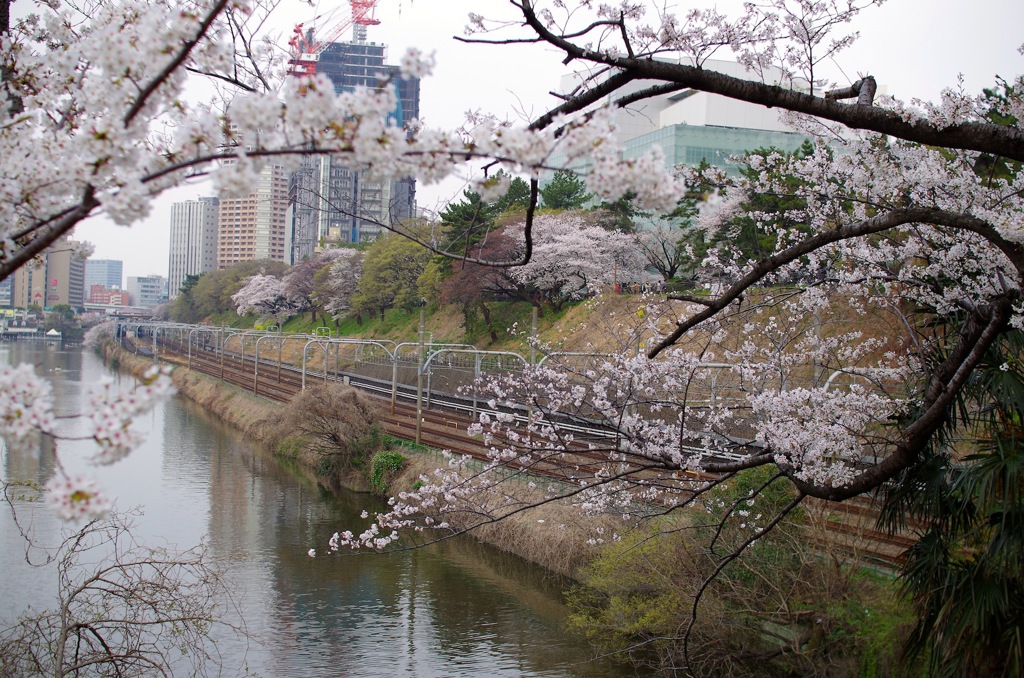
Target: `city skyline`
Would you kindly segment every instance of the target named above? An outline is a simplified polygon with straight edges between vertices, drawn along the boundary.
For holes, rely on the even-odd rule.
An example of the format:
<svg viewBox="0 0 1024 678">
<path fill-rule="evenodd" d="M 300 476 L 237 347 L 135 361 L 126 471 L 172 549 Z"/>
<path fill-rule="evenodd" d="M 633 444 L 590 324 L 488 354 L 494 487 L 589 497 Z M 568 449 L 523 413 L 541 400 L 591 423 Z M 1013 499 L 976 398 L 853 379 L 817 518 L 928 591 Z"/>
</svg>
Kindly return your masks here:
<svg viewBox="0 0 1024 678">
<path fill-rule="evenodd" d="M 968 14 L 956 0 L 938 0 L 924 13 L 916 3 L 892 2 L 863 12 L 852 28 L 861 30 L 862 38 L 838 58 L 842 68 L 832 63 L 822 64 L 829 76 L 844 83 L 870 72 L 889 94 L 907 102 L 915 98 L 932 101 L 962 73 L 965 91 L 976 94 L 995 83 L 995 75 L 1009 76 L 1024 69 L 1024 58 L 1016 51 L 1021 42 L 1016 28 L 1024 19 L 1024 5 L 1006 0 L 987 0 L 976 4 Z M 432 76 L 424 80 L 420 109 L 423 120 L 431 126 L 455 128 L 468 110 L 489 111 L 516 122 L 538 115 L 557 102 L 548 92 L 557 88 L 559 77 L 568 71 L 557 55 L 525 45 L 497 46 L 463 44 L 450 39 L 462 33 L 468 11 L 480 12 L 479 3 L 469 0 L 450 0 L 440 12 L 435 2 L 380 2 L 376 13 L 382 24 L 370 27 L 368 40 L 387 43 L 389 60 L 396 59 L 407 47 L 416 46 L 428 52 L 436 51 L 437 65 Z M 98 215 L 77 228 L 75 238 L 96 244 L 95 258 L 124 259 L 127 275 L 167 274 L 170 204 L 214 194 L 209 184 L 197 183 L 172 189 L 156 200 L 150 215 L 127 230 Z M 449 179 L 439 184 L 417 186 L 418 207 L 435 213 L 449 201 L 460 199 L 467 177 Z M 293 23 L 309 20 L 310 6 L 293 2 L 281 18 L 282 46 Z M 695 7 L 715 5 L 722 11 L 735 13 L 741 4 L 738 0 L 692 2 Z M 998 13 L 1002 20 L 994 25 L 990 19 Z"/>
</svg>

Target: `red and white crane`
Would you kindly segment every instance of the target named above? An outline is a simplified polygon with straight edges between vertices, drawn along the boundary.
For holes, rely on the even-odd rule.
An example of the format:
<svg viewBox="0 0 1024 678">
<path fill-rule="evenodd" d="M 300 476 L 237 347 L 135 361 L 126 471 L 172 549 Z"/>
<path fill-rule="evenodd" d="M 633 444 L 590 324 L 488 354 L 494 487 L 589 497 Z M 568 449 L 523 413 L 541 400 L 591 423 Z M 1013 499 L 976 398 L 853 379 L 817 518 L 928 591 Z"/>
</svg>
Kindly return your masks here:
<svg viewBox="0 0 1024 678">
<path fill-rule="evenodd" d="M 353 27 L 354 41 L 364 41 L 366 36 L 366 26 L 379 25 L 380 21 L 373 16 L 378 0 L 349 0 L 351 13 L 334 24 L 328 23 L 328 27 L 319 29 L 315 36 L 313 28 L 305 29 L 303 23 L 297 24 L 289 41 L 292 69 L 291 74 L 298 76 L 313 76 L 316 72 L 316 66 L 320 53 L 329 45 L 337 41 L 348 28 Z M 313 19 L 314 22 L 320 19 L 322 15 Z"/>
</svg>

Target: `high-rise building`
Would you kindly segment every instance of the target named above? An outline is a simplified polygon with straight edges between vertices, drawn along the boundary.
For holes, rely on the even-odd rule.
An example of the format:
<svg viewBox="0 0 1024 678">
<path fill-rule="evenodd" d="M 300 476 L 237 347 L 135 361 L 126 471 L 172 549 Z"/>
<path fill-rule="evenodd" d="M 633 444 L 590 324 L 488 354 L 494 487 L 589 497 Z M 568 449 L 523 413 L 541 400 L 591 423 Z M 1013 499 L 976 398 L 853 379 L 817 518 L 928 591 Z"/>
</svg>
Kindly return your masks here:
<svg viewBox="0 0 1024 678">
<path fill-rule="evenodd" d="M 267 165 L 262 168 L 257 191 L 248 196 L 237 198 L 220 198 L 218 217 L 217 250 L 217 267 L 223 269 L 242 261 L 264 259 L 291 262 L 291 247 L 292 235 L 286 224 L 286 215 L 288 204 L 288 173 L 279 166 Z"/>
<path fill-rule="evenodd" d="M 127 281 L 127 289 L 132 306 L 143 308 L 155 306 L 165 301 L 166 278 L 162 276 L 128 276 Z"/>
<path fill-rule="evenodd" d="M 218 237 L 219 199 L 215 197 L 201 197 L 196 200 L 174 203 L 171 208 L 170 240 L 168 274 L 168 296 L 171 300 L 177 296 L 186 277 L 216 270 L 218 259 Z"/>
<path fill-rule="evenodd" d="M 385 180 L 372 179 L 365 171 L 326 156 L 307 156 L 299 170 L 292 174 L 289 189 L 288 223 L 293 234 L 292 261 L 298 261 L 311 254 L 318 243 L 324 241 L 359 242 L 375 238 L 383 228 L 410 218 L 415 214 L 415 181 L 411 179 Z M 384 45 L 359 40 L 366 30 L 357 33 L 357 41 L 330 43 L 319 52 L 315 71 L 329 77 L 337 92 L 353 91 L 357 86 L 378 87 L 385 83 L 395 88 L 398 104 L 388 119 L 393 125 L 403 126 L 419 116 L 419 78 L 401 78 L 399 67 L 385 64 L 386 49 Z"/>
<path fill-rule="evenodd" d="M 85 265 L 85 289 L 91 289 L 91 285 L 101 285 L 106 288 L 115 289 L 122 289 L 123 283 L 123 262 L 119 260 L 99 259 L 88 259 Z"/>
<path fill-rule="evenodd" d="M 46 310 L 58 305 L 65 305 L 75 308 L 82 308 L 84 301 L 85 261 L 76 256 L 69 240 L 65 238 L 56 242 L 40 261 L 33 262 L 18 269 L 13 276 L 11 305 L 17 308 L 26 308 L 37 306 Z"/>
</svg>

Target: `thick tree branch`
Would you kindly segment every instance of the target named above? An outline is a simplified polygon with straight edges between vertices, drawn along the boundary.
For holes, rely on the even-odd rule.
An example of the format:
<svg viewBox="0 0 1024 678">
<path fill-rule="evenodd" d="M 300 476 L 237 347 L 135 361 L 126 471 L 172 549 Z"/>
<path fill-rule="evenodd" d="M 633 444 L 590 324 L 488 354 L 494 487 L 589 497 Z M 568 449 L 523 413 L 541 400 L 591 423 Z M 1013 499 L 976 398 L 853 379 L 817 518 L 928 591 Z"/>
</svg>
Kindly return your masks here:
<svg viewBox="0 0 1024 678">
<path fill-rule="evenodd" d="M 672 83 L 746 102 L 783 109 L 841 123 L 851 128 L 871 131 L 922 144 L 987 153 L 1024 162 L 1024 129 L 984 122 L 968 122 L 943 126 L 916 118 L 909 121 L 897 112 L 872 106 L 841 103 L 835 100 L 763 83 L 735 77 L 698 67 L 647 58 L 635 58 L 614 56 L 580 46 L 560 35 L 551 32 L 537 16 L 530 2 L 522 2 L 521 7 L 526 24 L 547 42 L 565 53 L 568 57 L 619 69 L 618 75 L 632 79 L 648 79 Z M 534 128 L 544 127 L 543 122 L 551 116 L 546 114 L 535 122 Z"/>
<path fill-rule="evenodd" d="M 1013 303 L 1017 297 L 1013 294 L 995 302 L 986 314 L 980 313 L 972 314 L 961 329 L 957 344 L 929 380 L 922 405 L 922 412 L 903 432 L 892 453 L 877 464 L 862 472 L 851 482 L 840 487 L 820 487 L 793 477 L 792 468 L 788 474 L 799 489 L 810 496 L 831 501 L 842 501 L 879 487 L 911 464 L 925 448 L 932 436 L 944 422 L 948 409 L 973 372 L 981 362 L 985 353 L 1007 327 L 1013 312 Z"/>
<path fill-rule="evenodd" d="M 163 70 L 149 82 L 136 99 L 123 118 L 124 127 L 128 127 L 141 111 L 148 101 L 150 96 L 175 72 L 182 67 L 195 47 L 203 38 L 214 22 L 232 0 L 217 0 L 216 4 L 210 8 L 200 24 L 194 38 L 185 42 L 171 61 L 167 63 Z"/>
<path fill-rule="evenodd" d="M 60 218 L 36 228 L 26 240 L 25 244 L 12 253 L 4 253 L 7 255 L 0 264 L 0 280 L 5 279 L 10 276 L 19 268 L 43 252 L 61 237 L 92 213 L 100 204 L 95 195 L 95 189 L 91 186 L 86 186 L 81 202 L 73 208 L 63 213 Z"/>
<path fill-rule="evenodd" d="M 721 295 L 709 303 L 705 310 L 678 323 L 677 327 L 649 351 L 648 356 L 653 358 L 677 342 L 686 332 L 713 317 L 739 298 L 750 288 L 769 274 L 792 262 L 825 246 L 846 240 L 881 232 L 904 224 L 921 223 L 952 227 L 976 233 L 983 236 L 1010 258 L 1018 273 L 1020 279 L 1024 279 L 1024 251 L 1019 246 L 1004 239 L 987 222 L 967 214 L 950 212 L 932 208 L 913 208 L 892 211 L 856 223 L 838 227 L 809 237 L 782 251 L 759 261 L 752 266 L 750 271 Z"/>
</svg>

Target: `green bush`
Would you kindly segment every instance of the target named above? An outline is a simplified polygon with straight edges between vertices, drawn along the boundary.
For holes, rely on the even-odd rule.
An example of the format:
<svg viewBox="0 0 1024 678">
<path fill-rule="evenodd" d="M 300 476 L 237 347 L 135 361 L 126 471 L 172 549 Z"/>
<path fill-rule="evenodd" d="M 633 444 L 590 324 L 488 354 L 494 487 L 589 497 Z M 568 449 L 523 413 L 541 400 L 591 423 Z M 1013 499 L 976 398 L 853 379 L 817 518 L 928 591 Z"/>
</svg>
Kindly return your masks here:
<svg viewBox="0 0 1024 678">
<path fill-rule="evenodd" d="M 899 605 L 893 580 L 874 575 L 838 558 L 826 558 L 805 515 L 796 511 L 732 562 L 703 590 L 689 641 L 686 675 L 774 676 L 780 675 L 879 676 L 915 675 L 897 664 L 896 655 L 913 619 L 910 608 Z M 724 557 L 751 536 L 751 521 L 762 524 L 792 499 L 787 482 L 765 483 L 771 479 L 764 471 L 744 472 L 707 496 L 704 505 L 644 524 L 607 547 L 582 574 L 580 584 L 568 593 L 570 629 L 588 639 L 600 652 L 614 654 L 634 666 L 663 671 L 684 666 L 683 637 L 690 624 L 695 596 Z"/>
<path fill-rule="evenodd" d="M 375 421 L 364 434 L 356 438 L 352 443 L 353 456 L 361 461 L 370 458 L 376 453 L 386 447 L 386 435 L 383 430 L 382 426 Z"/>
<path fill-rule="evenodd" d="M 401 470 L 407 458 L 397 451 L 389 450 L 383 450 L 376 453 L 371 459 L 369 481 L 371 486 L 376 493 L 383 496 L 388 494 L 389 483 Z"/>
<path fill-rule="evenodd" d="M 287 436 L 276 445 L 276 452 L 279 456 L 290 459 L 294 459 L 298 457 L 299 453 L 306 447 L 307 441 L 301 436 Z"/>
<path fill-rule="evenodd" d="M 316 473 L 318 476 L 326 478 L 336 478 L 344 468 L 341 458 L 336 455 L 328 455 L 320 458 L 317 466 Z"/>
</svg>

